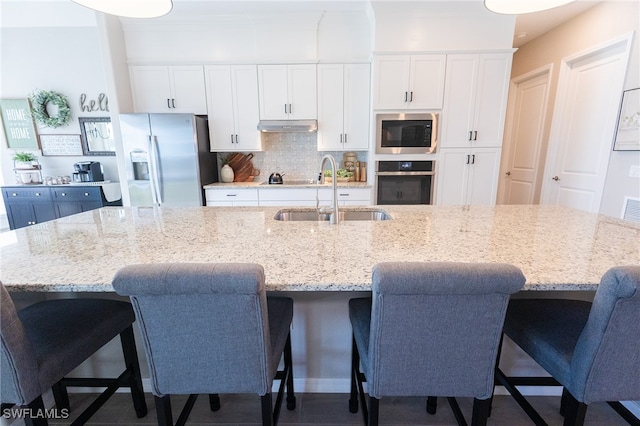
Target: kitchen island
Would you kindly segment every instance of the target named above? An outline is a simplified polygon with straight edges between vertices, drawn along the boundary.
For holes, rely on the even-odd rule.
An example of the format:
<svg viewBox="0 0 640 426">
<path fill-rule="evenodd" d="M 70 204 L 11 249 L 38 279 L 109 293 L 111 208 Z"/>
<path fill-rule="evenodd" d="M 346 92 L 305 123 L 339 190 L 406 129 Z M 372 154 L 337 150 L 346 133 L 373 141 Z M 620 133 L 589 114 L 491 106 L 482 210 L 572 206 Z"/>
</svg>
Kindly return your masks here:
<svg viewBox="0 0 640 426">
<path fill-rule="evenodd" d="M 2 234 L 0 280 L 12 291 L 87 292 L 112 292 L 111 280 L 118 269 L 128 264 L 166 262 L 257 262 L 265 267 L 267 288 L 271 291 L 353 292 L 370 290 L 372 265 L 385 261 L 450 261 L 511 263 L 522 269 L 527 281 L 524 290 L 595 290 L 602 274 L 611 266 L 640 263 L 640 224 L 558 206 L 378 206 L 392 217 L 388 221 L 345 221 L 337 225 L 314 221 L 282 222 L 273 218 L 279 207 L 250 207 L 138 208 L 106 207 Z"/>
<path fill-rule="evenodd" d="M 0 279 L 7 285 L 15 300 L 25 304 L 45 298 L 72 297 L 103 297 L 125 299 L 113 293 L 111 281 L 117 270 L 128 264 L 158 262 L 256 262 L 264 265 L 268 290 L 294 298 L 294 315 L 291 332 L 296 392 L 349 392 L 351 332 L 347 306 L 349 298 L 367 296 L 371 283 L 371 267 L 381 261 L 435 261 L 508 262 L 520 267 L 528 280 L 520 297 L 530 296 L 591 298 L 603 272 L 611 266 L 640 263 L 640 224 L 561 207 L 543 206 L 448 207 L 430 206 L 378 206 L 392 216 L 390 221 L 345 221 L 336 226 L 325 222 L 282 222 L 273 219 L 279 207 L 115 208 L 103 208 L 0 234 Z M 502 359 L 503 371 L 536 374 L 539 367 L 524 357 L 506 338 Z M 116 352 L 97 353 L 76 375 L 95 376 L 113 374 L 117 369 L 112 360 L 118 358 Z M 142 360 L 143 383 L 149 390 L 149 374 Z"/>
</svg>

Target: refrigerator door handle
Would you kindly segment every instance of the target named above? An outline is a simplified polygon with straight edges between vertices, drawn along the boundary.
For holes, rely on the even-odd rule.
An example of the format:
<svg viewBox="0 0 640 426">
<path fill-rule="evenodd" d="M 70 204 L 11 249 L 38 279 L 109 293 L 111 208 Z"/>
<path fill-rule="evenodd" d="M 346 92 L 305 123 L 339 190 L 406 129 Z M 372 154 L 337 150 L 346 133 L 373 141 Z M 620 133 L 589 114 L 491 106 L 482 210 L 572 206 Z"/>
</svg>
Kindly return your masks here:
<svg viewBox="0 0 640 426">
<path fill-rule="evenodd" d="M 158 155 L 157 136 L 149 135 L 149 147 L 151 170 L 150 177 L 151 181 L 152 195 L 154 204 L 161 205 L 163 201 L 162 199 L 161 184 L 159 177 L 158 168 L 159 165 L 158 160 Z"/>
</svg>

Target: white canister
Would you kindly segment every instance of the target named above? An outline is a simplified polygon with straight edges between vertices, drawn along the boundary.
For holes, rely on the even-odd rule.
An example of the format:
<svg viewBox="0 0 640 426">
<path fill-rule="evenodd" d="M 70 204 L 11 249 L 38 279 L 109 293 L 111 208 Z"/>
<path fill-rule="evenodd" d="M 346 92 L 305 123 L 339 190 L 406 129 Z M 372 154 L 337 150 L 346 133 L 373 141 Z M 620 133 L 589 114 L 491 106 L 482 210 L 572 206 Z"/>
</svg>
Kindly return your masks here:
<svg viewBox="0 0 640 426">
<path fill-rule="evenodd" d="M 220 176 L 221 181 L 225 183 L 229 183 L 234 181 L 234 172 L 232 168 L 227 164 L 226 164 L 222 166 Z"/>
</svg>

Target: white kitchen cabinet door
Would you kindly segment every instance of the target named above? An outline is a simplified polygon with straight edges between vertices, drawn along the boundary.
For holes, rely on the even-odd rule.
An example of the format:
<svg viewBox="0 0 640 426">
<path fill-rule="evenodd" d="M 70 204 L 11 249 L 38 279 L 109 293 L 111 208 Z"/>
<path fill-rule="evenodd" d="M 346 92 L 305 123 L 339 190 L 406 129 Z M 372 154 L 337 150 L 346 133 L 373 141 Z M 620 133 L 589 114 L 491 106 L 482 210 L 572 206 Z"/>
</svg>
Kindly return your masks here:
<svg viewBox="0 0 640 426">
<path fill-rule="evenodd" d="M 455 54 L 447 56 L 445 95 L 441 124 L 441 147 L 498 147 L 502 145 L 511 63 L 511 53 L 497 54 Z"/>
<path fill-rule="evenodd" d="M 369 145 L 369 94 L 370 68 L 368 64 L 324 64 L 318 66 L 318 151 L 367 150 Z"/>
<path fill-rule="evenodd" d="M 317 119 L 317 70 L 315 64 L 311 65 L 308 64 L 304 65 L 288 65 L 288 81 L 289 119 Z"/>
<path fill-rule="evenodd" d="M 130 74 L 135 112 L 165 113 L 169 112 L 201 114 L 207 114 L 203 66 L 130 66 Z"/>
<path fill-rule="evenodd" d="M 255 188 L 236 188 L 238 189 L 223 188 L 217 189 L 207 188 L 205 190 L 206 206 L 258 206 L 258 190 Z"/>
<path fill-rule="evenodd" d="M 310 119 L 317 119 L 317 98 L 316 65 L 303 64 L 303 65 L 258 65 L 260 102 L 260 119 L 265 120 Z"/>
<path fill-rule="evenodd" d="M 341 206 L 371 205 L 371 189 L 367 188 L 341 188 L 339 187 L 337 191 L 338 201 Z"/>
<path fill-rule="evenodd" d="M 478 149 L 453 148 L 441 150 L 437 174 L 437 180 L 436 205 L 495 205 L 501 149 L 497 148 L 484 148 Z"/>
<path fill-rule="evenodd" d="M 206 74 L 207 98 L 209 117 L 210 143 L 212 152 L 229 151 L 258 151 L 262 149 L 261 138 L 256 126 L 259 120 L 258 104 L 257 71 L 255 65 L 231 66 L 223 65 L 219 66 L 207 66 L 205 70 Z"/>
<path fill-rule="evenodd" d="M 445 79 L 446 55 L 442 54 L 435 55 L 399 55 L 379 56 L 374 59 L 374 109 L 414 110 L 419 109 L 442 109 Z"/>
<path fill-rule="evenodd" d="M 374 109 L 406 109 L 406 104 L 407 86 L 408 86 L 410 67 L 410 56 L 406 55 L 395 55 L 391 56 L 379 56 L 374 59 L 374 85 L 373 89 L 374 105 Z"/>
<path fill-rule="evenodd" d="M 314 188 L 268 188 L 259 188 L 259 202 L 260 206 L 316 206 L 316 197 L 318 193 L 318 190 Z"/>
</svg>

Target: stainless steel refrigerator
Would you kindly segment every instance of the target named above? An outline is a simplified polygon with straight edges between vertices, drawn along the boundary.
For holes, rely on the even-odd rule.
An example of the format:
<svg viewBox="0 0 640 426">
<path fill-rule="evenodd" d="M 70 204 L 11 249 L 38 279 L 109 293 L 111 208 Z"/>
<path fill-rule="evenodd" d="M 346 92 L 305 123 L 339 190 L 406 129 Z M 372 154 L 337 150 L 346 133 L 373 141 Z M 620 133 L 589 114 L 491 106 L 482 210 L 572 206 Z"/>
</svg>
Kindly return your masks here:
<svg viewBox="0 0 640 426">
<path fill-rule="evenodd" d="M 127 174 L 127 181 L 132 206 L 202 206 L 204 198 L 203 185 L 218 181 L 217 161 L 215 153 L 210 152 L 208 125 L 207 117 L 188 114 L 140 114 L 120 114 L 120 121 Z"/>
</svg>

